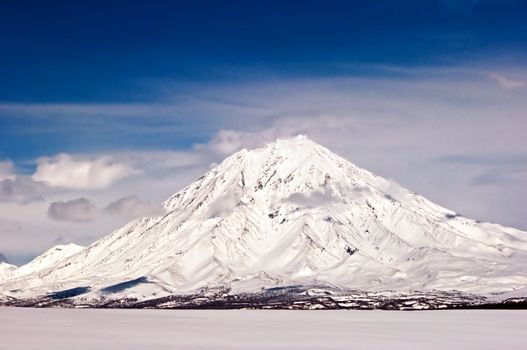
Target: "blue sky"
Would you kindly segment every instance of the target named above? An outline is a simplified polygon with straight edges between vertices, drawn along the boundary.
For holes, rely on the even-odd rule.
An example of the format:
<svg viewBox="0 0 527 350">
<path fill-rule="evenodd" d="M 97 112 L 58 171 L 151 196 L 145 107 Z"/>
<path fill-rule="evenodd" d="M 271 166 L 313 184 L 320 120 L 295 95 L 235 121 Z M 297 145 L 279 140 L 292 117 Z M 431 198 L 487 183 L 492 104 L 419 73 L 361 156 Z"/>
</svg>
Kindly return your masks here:
<svg viewBox="0 0 527 350">
<path fill-rule="evenodd" d="M 2 103 L 42 104 L 59 103 L 91 104 L 110 103 L 167 103 L 167 96 L 160 91 L 164 85 L 177 85 L 182 90 L 185 86 L 227 84 L 242 80 L 261 79 L 270 75 L 287 78 L 356 76 L 386 77 L 397 73 L 377 68 L 381 66 L 411 67 L 450 66 L 469 64 L 517 65 L 525 61 L 527 49 L 527 1 L 442 1 L 230 1 L 226 2 L 208 1 L 185 2 L 177 1 L 96 1 L 84 4 L 68 1 L 20 1 L 4 3 L 0 12 L 0 39 L 2 43 L 0 59 L 0 99 Z M 141 128 L 140 122 L 122 130 L 120 141 L 113 140 L 112 133 L 119 125 L 110 121 L 102 130 L 98 127 L 93 130 L 70 120 L 78 116 L 71 114 L 39 119 L 30 114 L 9 118 L 9 111 L 0 109 L 1 149 L 3 157 L 22 159 L 70 149 L 76 151 L 150 146 L 163 148 L 184 147 L 207 138 L 214 128 L 186 132 L 176 141 L 156 135 L 146 136 L 143 144 L 137 144 L 133 127 Z M 159 124 L 181 125 L 187 123 L 176 113 Z M 49 131 L 55 125 L 62 130 Z"/>
<path fill-rule="evenodd" d="M 0 6 L 0 251 L 19 263 L 58 242 L 89 243 L 130 219 L 99 214 L 110 204 L 134 196 L 133 204 L 147 211 L 222 158 L 242 147 L 252 148 L 279 137 L 303 133 L 356 163 L 393 180 L 467 216 L 527 229 L 523 207 L 527 189 L 527 115 L 527 67 L 527 1 L 389 1 L 377 1 L 93 1 L 84 3 L 68 1 L 11 1 Z M 87 198 L 91 216 L 49 217 L 49 208 L 55 203 L 88 203 L 78 199 Z M 88 166 L 89 174 L 77 175 Z"/>
</svg>

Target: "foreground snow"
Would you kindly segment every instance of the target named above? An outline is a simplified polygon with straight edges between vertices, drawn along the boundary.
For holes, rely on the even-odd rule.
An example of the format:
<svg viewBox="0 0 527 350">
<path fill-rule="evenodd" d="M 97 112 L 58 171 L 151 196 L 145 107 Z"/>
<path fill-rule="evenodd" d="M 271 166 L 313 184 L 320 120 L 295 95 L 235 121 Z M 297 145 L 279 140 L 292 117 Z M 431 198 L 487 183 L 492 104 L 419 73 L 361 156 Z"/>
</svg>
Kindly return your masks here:
<svg viewBox="0 0 527 350">
<path fill-rule="evenodd" d="M 32 309 L 14 308 L 0 308 L 0 349 L 90 349 L 105 348 L 120 349 L 268 349 L 276 348 L 285 349 L 415 349 L 423 347 L 427 349 L 521 349 L 527 342 L 527 311 L 468 311 L 464 310 L 433 312 L 331 311 L 250 311 L 246 310 L 212 311 L 110 310 Z"/>
</svg>

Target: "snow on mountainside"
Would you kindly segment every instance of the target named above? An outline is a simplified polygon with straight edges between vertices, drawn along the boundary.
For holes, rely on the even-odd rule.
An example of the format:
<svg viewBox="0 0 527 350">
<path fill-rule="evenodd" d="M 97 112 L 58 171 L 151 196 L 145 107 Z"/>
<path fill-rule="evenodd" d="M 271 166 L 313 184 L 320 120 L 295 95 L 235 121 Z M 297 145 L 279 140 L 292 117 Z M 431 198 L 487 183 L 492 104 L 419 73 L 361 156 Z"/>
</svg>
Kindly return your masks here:
<svg viewBox="0 0 527 350">
<path fill-rule="evenodd" d="M 84 249 L 73 249 L 71 256 L 55 260 L 44 258 L 45 263 L 31 263 L 17 270 L 16 275 L 0 284 L 0 292 L 15 297 L 30 297 L 56 291 L 72 290 L 89 298 L 137 298 L 141 300 L 176 294 L 198 293 L 205 288 L 224 287 L 232 293 L 249 292 L 277 286 L 329 286 L 336 288 L 372 291 L 386 290 L 405 291 L 457 290 L 479 294 L 509 291 L 527 286 L 527 233 L 493 224 L 479 222 L 463 217 L 393 183 L 356 166 L 303 136 L 277 141 L 254 151 L 243 150 L 231 156 L 165 202 L 166 215 L 138 219 Z"/>
<path fill-rule="evenodd" d="M 28 263 L 20 267 L 13 275 L 13 277 L 21 276 L 26 274 L 33 273 L 47 269 L 52 267 L 56 264 L 60 262 L 70 256 L 82 250 L 84 247 L 72 243 L 65 245 L 57 245 L 51 248 L 45 252 Z"/>
<path fill-rule="evenodd" d="M 9 277 L 10 277 L 12 273 L 17 267 L 14 265 L 10 264 L 7 258 L 1 252 L 0 255 L 0 281 L 5 280 Z"/>
<path fill-rule="evenodd" d="M 83 249 L 84 247 L 71 243 L 66 245 L 58 245 L 51 248 L 25 265 L 18 267 L 4 263 L 0 263 L 0 281 L 6 281 L 9 279 L 22 279 L 24 275 L 29 274 L 34 278 L 36 276 L 41 272 L 54 267 L 58 263 Z"/>
<path fill-rule="evenodd" d="M 7 280 L 17 268 L 16 266 L 5 262 L 0 262 L 0 284 L 2 280 Z"/>
</svg>

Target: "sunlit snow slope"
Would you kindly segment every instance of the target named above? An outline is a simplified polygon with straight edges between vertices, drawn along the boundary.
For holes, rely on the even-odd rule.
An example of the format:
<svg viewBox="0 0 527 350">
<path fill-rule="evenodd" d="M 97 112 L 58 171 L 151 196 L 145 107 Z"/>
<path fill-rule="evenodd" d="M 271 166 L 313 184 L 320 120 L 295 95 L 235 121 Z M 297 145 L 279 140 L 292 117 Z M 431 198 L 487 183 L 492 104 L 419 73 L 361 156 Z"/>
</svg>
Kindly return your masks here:
<svg viewBox="0 0 527 350">
<path fill-rule="evenodd" d="M 527 286 L 527 233 L 493 224 L 476 222 L 439 206 L 416 194 L 356 166 L 303 136 L 277 141 L 254 151 L 243 150 L 231 156 L 190 185 L 165 201 L 166 215 L 136 220 L 89 246 L 53 263 L 22 267 L 0 285 L 0 294 L 27 297 L 70 288 L 89 287 L 94 298 L 102 296 L 148 298 L 199 291 L 205 287 L 229 287 L 234 292 L 259 290 L 263 287 L 290 285 L 322 285 L 365 290 L 458 290 L 477 293 L 509 291 Z"/>
<path fill-rule="evenodd" d="M 0 254 L 0 282 L 10 277 L 12 273 L 17 267 L 14 265 L 10 264 L 6 257 L 1 253 Z"/>
<path fill-rule="evenodd" d="M 14 270 L 16 270 L 17 267 L 8 263 L 4 262 L 0 262 L 0 283 L 4 280 L 10 278 Z"/>
</svg>

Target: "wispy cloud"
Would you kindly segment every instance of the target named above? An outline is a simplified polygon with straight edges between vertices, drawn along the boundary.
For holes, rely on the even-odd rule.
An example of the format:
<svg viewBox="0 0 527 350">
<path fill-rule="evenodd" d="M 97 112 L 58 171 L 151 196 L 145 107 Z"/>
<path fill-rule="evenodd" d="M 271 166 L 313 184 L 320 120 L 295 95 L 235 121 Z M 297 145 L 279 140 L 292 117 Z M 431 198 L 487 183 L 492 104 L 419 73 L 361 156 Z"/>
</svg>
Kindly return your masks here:
<svg viewBox="0 0 527 350">
<path fill-rule="evenodd" d="M 142 199 L 136 196 L 127 196 L 113 201 L 103 208 L 96 205 L 93 201 L 83 197 L 71 200 L 52 202 L 48 208 L 48 217 L 54 220 L 84 223 L 94 221 L 102 215 L 122 217 L 129 220 L 140 217 L 149 216 L 160 215 L 165 212 L 161 206 Z"/>
<path fill-rule="evenodd" d="M 493 73 L 489 75 L 489 78 L 493 80 L 501 87 L 505 89 L 516 89 L 523 88 L 527 86 L 526 82 L 522 80 L 515 80 L 507 78 L 501 74 Z"/>
<path fill-rule="evenodd" d="M 7 179 L 12 180 L 16 179 L 14 164 L 12 161 L 8 160 L 2 160 L 4 161 L 0 161 L 0 181 L 7 180 Z"/>
<path fill-rule="evenodd" d="M 104 209 L 104 213 L 110 215 L 116 215 L 125 217 L 130 219 L 139 217 L 144 216 L 149 216 L 153 215 L 162 214 L 164 211 L 161 206 L 148 201 L 143 200 L 136 196 L 127 196 L 114 201 L 107 205 Z"/>
<path fill-rule="evenodd" d="M 80 117 L 85 116 L 104 118 L 109 116 L 116 117 L 134 117 L 149 118 L 153 116 L 170 116 L 179 110 L 181 110 L 181 106 L 170 104 L 146 103 L 124 103 L 120 104 L 112 103 L 92 103 L 86 104 L 64 103 L 9 103 L 5 102 L 0 104 L 0 112 L 5 114 L 38 116 L 42 117 L 47 116 L 63 116 L 67 115 Z"/>
<path fill-rule="evenodd" d="M 54 220 L 78 222 L 82 222 L 93 221 L 98 214 L 98 210 L 94 203 L 85 198 L 79 198 L 77 199 L 68 201 L 52 202 L 48 209 L 48 216 Z"/>
<path fill-rule="evenodd" d="M 477 186 L 492 186 L 500 188 L 511 187 L 515 188 L 522 187 L 527 187 L 527 163 L 522 165 L 517 165 L 506 167 L 497 167 L 487 171 L 473 178 L 471 183 Z"/>
<path fill-rule="evenodd" d="M 308 194 L 305 194 L 300 192 L 291 194 L 286 200 L 286 201 L 296 205 L 308 207 L 314 207 L 322 205 L 329 205 L 337 202 L 339 200 L 331 194 L 333 193 L 327 192 L 316 191 Z"/>
<path fill-rule="evenodd" d="M 60 154 L 52 158 L 44 157 L 38 159 L 36 172 L 32 175 L 34 180 L 48 184 L 53 187 L 59 187 L 73 189 L 99 189 L 107 187 L 119 180 L 138 172 L 126 163 L 116 161 L 110 156 L 105 156 L 92 159 L 79 159 L 67 154 Z"/>
<path fill-rule="evenodd" d="M 0 202 L 10 202 L 27 203 L 44 200 L 44 197 L 55 192 L 55 191 L 44 184 L 44 183 L 32 180 L 29 176 L 17 176 L 16 178 L 10 179 L 5 179 L 0 182 Z"/>
</svg>

